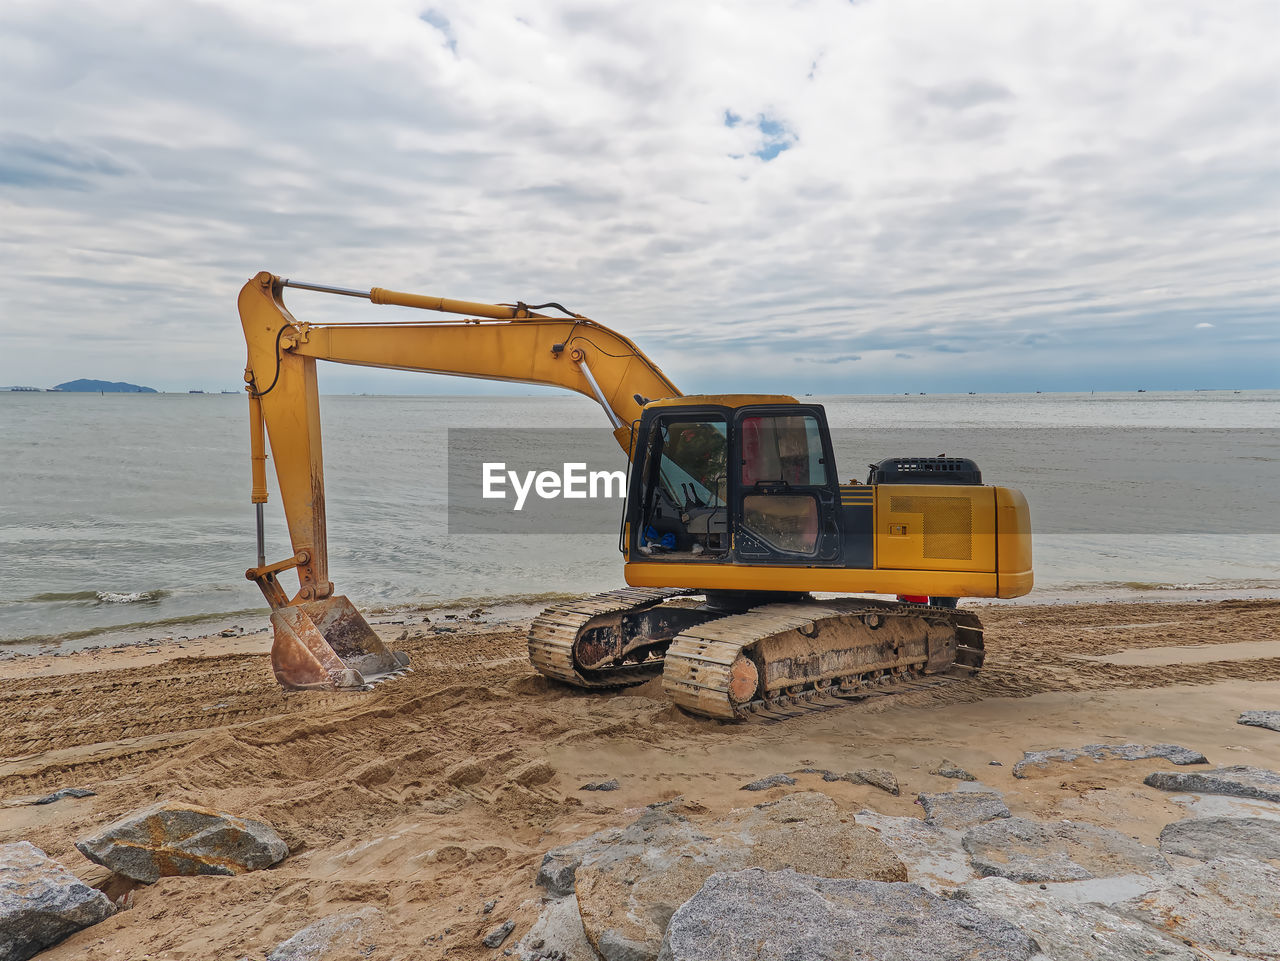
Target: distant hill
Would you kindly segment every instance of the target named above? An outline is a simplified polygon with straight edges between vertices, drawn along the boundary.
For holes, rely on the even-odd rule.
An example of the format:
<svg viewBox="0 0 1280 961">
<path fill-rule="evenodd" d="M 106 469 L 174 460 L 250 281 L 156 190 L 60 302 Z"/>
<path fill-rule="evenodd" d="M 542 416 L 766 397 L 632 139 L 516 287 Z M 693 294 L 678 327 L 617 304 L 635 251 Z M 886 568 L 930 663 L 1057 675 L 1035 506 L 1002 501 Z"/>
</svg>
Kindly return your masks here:
<svg viewBox="0 0 1280 961">
<path fill-rule="evenodd" d="M 151 388 L 122 382 L 109 382 L 101 380 L 85 379 L 79 379 L 57 385 L 54 389 L 69 392 L 103 392 L 156 393 L 157 391 Z"/>
</svg>

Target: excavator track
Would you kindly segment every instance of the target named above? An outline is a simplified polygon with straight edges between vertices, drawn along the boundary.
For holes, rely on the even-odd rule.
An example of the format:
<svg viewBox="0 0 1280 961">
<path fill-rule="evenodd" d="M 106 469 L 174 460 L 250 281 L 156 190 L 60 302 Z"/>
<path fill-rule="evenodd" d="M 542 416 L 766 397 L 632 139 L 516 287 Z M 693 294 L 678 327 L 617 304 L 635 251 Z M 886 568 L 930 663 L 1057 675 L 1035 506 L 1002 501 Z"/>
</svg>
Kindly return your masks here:
<svg viewBox="0 0 1280 961">
<path fill-rule="evenodd" d="M 942 685 L 975 674 L 984 659 L 981 624 L 972 612 L 919 605 L 848 598 L 766 605 L 689 628 L 674 639 L 666 652 L 663 682 L 668 696 L 681 707 L 695 714 L 728 720 L 754 717 L 781 718 L 837 706 L 846 701 Z"/>
<path fill-rule="evenodd" d="M 690 713 L 726 720 L 750 718 L 778 719 L 843 705 L 849 701 L 944 685 L 974 674 L 984 658 L 981 624 L 973 612 L 921 605 L 853 598 L 771 603 L 736 614 L 664 603 L 698 591 L 622 589 L 550 607 L 533 620 L 528 637 L 529 657 L 539 673 L 578 687 L 597 689 L 633 686 L 661 675 L 668 697 Z"/>
<path fill-rule="evenodd" d="M 694 592 L 683 589 L 661 589 L 651 590 L 626 588 L 556 605 L 546 609 L 532 621 L 528 636 L 529 657 L 534 668 L 544 675 L 575 686 L 595 689 L 634 686 L 658 676 L 663 672 L 663 659 L 647 648 L 632 652 L 628 658 L 615 658 L 616 663 L 586 667 L 581 661 L 579 645 L 588 632 L 618 624 L 624 616 L 637 616 L 660 607 L 668 599 Z"/>
</svg>

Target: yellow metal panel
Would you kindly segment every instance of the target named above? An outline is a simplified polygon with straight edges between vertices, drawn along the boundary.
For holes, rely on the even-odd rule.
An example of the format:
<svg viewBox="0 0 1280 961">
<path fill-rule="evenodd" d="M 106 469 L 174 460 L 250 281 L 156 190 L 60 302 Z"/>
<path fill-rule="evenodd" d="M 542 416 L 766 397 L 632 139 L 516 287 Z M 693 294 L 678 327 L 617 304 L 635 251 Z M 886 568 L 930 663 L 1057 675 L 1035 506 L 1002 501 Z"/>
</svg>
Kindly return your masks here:
<svg viewBox="0 0 1280 961">
<path fill-rule="evenodd" d="M 874 528 L 875 566 L 879 569 L 964 571 L 991 573 L 996 571 L 996 521 L 994 489 L 990 487 L 939 485 L 893 485 L 875 486 L 875 517 Z"/>
<path fill-rule="evenodd" d="M 1033 571 L 1031 525 L 1029 508 L 1023 493 L 1014 489 L 996 487 L 996 496 L 999 597 L 1017 597 L 1029 593 L 1034 583 Z"/>
<path fill-rule="evenodd" d="M 845 593 L 903 594 L 966 597 L 997 597 L 997 579 L 994 573 L 923 570 L 867 570 L 702 563 L 637 561 L 626 563 L 624 570 L 627 584 L 638 587 L 681 587 L 706 590 L 814 591 Z"/>
</svg>

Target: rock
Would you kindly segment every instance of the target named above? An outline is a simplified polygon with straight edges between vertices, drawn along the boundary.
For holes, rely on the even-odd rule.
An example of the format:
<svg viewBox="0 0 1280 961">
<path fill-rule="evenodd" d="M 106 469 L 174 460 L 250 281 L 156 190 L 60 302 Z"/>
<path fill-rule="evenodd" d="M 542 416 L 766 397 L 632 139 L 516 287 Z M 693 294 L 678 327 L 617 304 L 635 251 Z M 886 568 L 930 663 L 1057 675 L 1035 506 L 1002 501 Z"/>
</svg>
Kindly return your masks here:
<svg viewBox="0 0 1280 961">
<path fill-rule="evenodd" d="M 105 894 L 84 884 L 64 867 L 28 841 L 0 845 L 0 961 L 23 961 L 81 929 L 101 921 L 115 913 L 116 908 Z"/>
<path fill-rule="evenodd" d="M 1275 731 L 1280 731 L 1280 711 L 1272 710 L 1255 710 L 1243 712 L 1236 723 L 1242 725 L 1260 727 Z"/>
<path fill-rule="evenodd" d="M 574 850 L 558 849 L 545 871 L 561 889 L 568 865 L 578 859 L 573 881 L 586 937 L 606 961 L 652 959 L 657 953 L 668 919 L 680 905 L 693 896 L 712 873 L 758 867 L 773 871 L 792 866 L 813 875 L 897 881 L 906 879 L 906 868 L 871 831 L 857 824 L 843 823 L 834 801 L 822 793 L 800 792 L 719 818 L 688 818 L 669 805 L 654 805 L 626 829 L 606 831 L 574 843 Z"/>
<path fill-rule="evenodd" d="M 517 768 L 510 776 L 512 780 L 524 787 L 532 787 L 544 784 L 552 780 L 556 775 L 556 769 L 544 759 L 534 759 Z"/>
<path fill-rule="evenodd" d="M 795 779 L 784 773 L 777 773 L 754 781 L 742 786 L 741 790 L 750 791 L 757 791 L 766 790 L 774 787 L 795 785 Z"/>
<path fill-rule="evenodd" d="M 575 874 L 582 861 L 583 854 L 594 850 L 599 845 L 607 843 L 609 837 L 622 838 L 622 829 L 609 829 L 554 849 L 545 854 L 535 881 L 543 886 L 552 897 L 562 897 L 575 892 Z"/>
<path fill-rule="evenodd" d="M 857 813 L 857 823 L 874 831 L 880 839 L 909 869 L 910 880 L 937 894 L 941 894 L 976 876 L 957 832 L 944 830 L 917 817 L 895 817 L 864 809 Z"/>
<path fill-rule="evenodd" d="M 1280 775 L 1268 770 L 1245 766 L 1230 766 L 1202 772 L 1156 772 L 1144 778 L 1144 784 L 1168 791 L 1191 792 L 1238 797 L 1263 801 L 1280 802 Z"/>
<path fill-rule="evenodd" d="M 485 915 L 491 914 L 497 904 L 497 900 L 491 900 L 484 903 L 481 913 Z"/>
<path fill-rule="evenodd" d="M 874 768 L 870 769 L 861 769 L 845 775 L 844 779 L 856 784 L 860 783 L 876 787 L 894 796 L 900 796 L 899 784 L 894 773 L 884 769 Z"/>
<path fill-rule="evenodd" d="M 976 781 L 976 777 L 949 759 L 943 759 L 936 768 L 932 769 L 930 773 L 937 776 L 969 782 Z"/>
<path fill-rule="evenodd" d="M 493 928 L 486 934 L 482 940 L 482 944 L 486 947 L 492 949 L 498 949 L 515 928 L 515 922 L 512 920 L 508 920 Z"/>
<path fill-rule="evenodd" d="M 955 895 L 987 914 L 1005 919 L 1033 938 L 1047 958 L 1074 961 L 1145 961 L 1156 958 L 1166 961 L 1202 961 L 1203 955 L 1166 937 L 1146 924 L 1097 904 L 1069 902 L 1017 884 L 1005 878 L 989 877 L 967 883 Z"/>
<path fill-rule="evenodd" d="M 899 796 L 900 790 L 896 776 L 888 770 L 879 768 L 861 769 L 843 774 L 837 773 L 827 769 L 811 768 L 803 768 L 791 773 L 800 774 L 819 774 L 825 782 L 836 782 L 843 781 L 855 784 L 865 784 L 879 788 L 895 796 Z M 747 785 L 743 790 L 760 790 L 764 788 Z M 770 787 L 789 782 L 779 781 L 774 784 L 766 784 Z M 752 784 L 761 784 L 772 779 L 763 779 Z M 787 775 L 772 775 L 773 778 L 785 777 Z M 788 783 L 795 784 L 794 779 Z"/>
<path fill-rule="evenodd" d="M 615 778 L 606 781 L 596 782 L 589 782 L 581 786 L 578 790 L 587 791 L 602 791 L 606 792 L 618 790 L 620 786 L 619 781 Z"/>
<path fill-rule="evenodd" d="M 1194 818 L 1171 823 L 1160 832 L 1159 845 L 1162 852 L 1208 861 L 1224 858 L 1267 860 L 1280 859 L 1280 821 L 1254 817 L 1223 817 L 1219 818 Z"/>
<path fill-rule="evenodd" d="M 96 792 L 87 789 L 77 788 L 64 788 L 52 793 L 38 798 L 30 802 L 33 805 L 43 805 L 52 803 L 65 798 L 81 798 L 95 796 Z"/>
<path fill-rule="evenodd" d="M 96 834 L 76 842 L 76 847 L 88 858 L 127 878 L 150 884 L 161 877 L 200 874 L 233 875 L 272 866 L 287 857 L 288 847 L 271 826 L 261 821 L 240 818 L 202 807 L 174 802 L 160 802 L 104 827 Z"/>
<path fill-rule="evenodd" d="M 962 829 L 999 818 L 1008 818 L 1012 815 L 999 792 L 964 791 L 938 794 L 920 794 L 918 798 L 925 812 L 927 821 L 938 827 L 952 829 Z"/>
<path fill-rule="evenodd" d="M 1008 818 L 979 825 L 970 829 L 961 841 L 979 875 L 1003 877 L 1020 882 L 1070 881 L 1126 874 L 1160 873 L 1169 870 L 1169 865 L 1157 851 L 1115 831 L 1088 824 L 1069 822 L 1047 823 L 1018 818 Z"/>
<path fill-rule="evenodd" d="M 1152 892 L 1120 903 L 1116 907 L 1201 949 L 1274 959 L 1280 956 L 1280 871 L 1261 861 L 1221 860 L 1172 870 L 1165 885 Z"/>
<path fill-rule="evenodd" d="M 1203 754 L 1177 745 L 1161 744 L 1149 746 L 1137 744 L 1113 745 L 1093 744 L 1077 749 L 1058 748 L 1049 750 L 1024 752 L 1024 759 L 1014 764 L 1013 777 L 1024 778 L 1035 771 L 1047 771 L 1052 762 L 1073 762 L 1087 756 L 1097 762 L 1108 760 L 1124 760 L 1129 761 L 1156 758 L 1163 758 L 1176 765 L 1204 764 L 1209 763 Z"/>
<path fill-rule="evenodd" d="M 369 906 L 356 911 L 332 915 L 302 929 L 272 950 L 267 956 L 267 961 L 345 961 L 349 958 L 364 956 L 377 947 L 371 939 L 382 926 L 381 912 L 377 907 Z"/>
<path fill-rule="evenodd" d="M 660 961 L 722 961 L 729 958 L 762 961 L 871 958 L 899 961 L 1026 961 L 1036 952 L 1036 943 L 1005 920 L 987 915 L 965 902 L 940 898 L 913 884 L 813 877 L 788 869 L 771 873 L 757 868 L 731 873 L 715 873 L 672 917 L 659 954 Z"/>
<path fill-rule="evenodd" d="M 564 897 L 552 900 L 544 906 L 541 913 L 524 937 L 515 947 L 522 961 L 538 961 L 549 958 L 557 958 L 566 961 L 598 961 L 598 957 L 587 940 L 575 897 Z"/>
</svg>

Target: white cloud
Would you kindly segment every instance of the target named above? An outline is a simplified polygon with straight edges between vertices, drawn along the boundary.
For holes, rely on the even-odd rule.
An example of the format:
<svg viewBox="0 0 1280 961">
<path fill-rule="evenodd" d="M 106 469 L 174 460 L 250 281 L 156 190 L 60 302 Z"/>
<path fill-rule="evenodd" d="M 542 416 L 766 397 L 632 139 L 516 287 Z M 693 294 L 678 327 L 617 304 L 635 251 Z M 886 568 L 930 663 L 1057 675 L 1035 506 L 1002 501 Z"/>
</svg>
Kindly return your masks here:
<svg viewBox="0 0 1280 961">
<path fill-rule="evenodd" d="M 943 376 L 959 362 L 993 380 L 1125 362 L 1197 378 L 1215 364 L 1241 377 L 1242 345 L 1261 378 L 1277 369 L 1277 122 L 1270 50 L 1277 26 L 1273 4 L 1130 1 L 1101 4 L 760 2 L 607 6 L 588 2 L 209 2 L 194 4 L 54 1 L 0 7 L 0 219 L 0 384 L 100 376 L 166 386 L 235 386 L 243 358 L 233 303 L 238 286 L 258 269 L 350 286 L 379 285 L 473 299 L 559 301 L 632 334 L 681 385 L 793 390 L 839 382 L 838 366 L 808 359 L 860 355 L 859 383 L 874 384 L 876 351 L 911 353 L 920 376 Z M 309 318 L 377 318 L 372 308 L 299 295 L 290 301 Z M 1206 315 L 1224 327 L 1213 349 L 1177 338 Z"/>
</svg>

